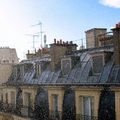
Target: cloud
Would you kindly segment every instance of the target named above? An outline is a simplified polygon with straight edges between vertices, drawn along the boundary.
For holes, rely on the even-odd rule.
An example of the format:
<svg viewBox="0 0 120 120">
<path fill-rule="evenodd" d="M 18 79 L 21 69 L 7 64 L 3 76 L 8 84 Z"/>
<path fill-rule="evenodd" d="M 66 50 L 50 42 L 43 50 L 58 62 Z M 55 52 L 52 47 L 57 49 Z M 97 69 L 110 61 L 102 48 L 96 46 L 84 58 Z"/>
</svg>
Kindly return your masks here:
<svg viewBox="0 0 120 120">
<path fill-rule="evenodd" d="M 120 8 L 120 0 L 99 0 L 100 3 L 106 6 L 112 7 L 115 8 Z"/>
</svg>

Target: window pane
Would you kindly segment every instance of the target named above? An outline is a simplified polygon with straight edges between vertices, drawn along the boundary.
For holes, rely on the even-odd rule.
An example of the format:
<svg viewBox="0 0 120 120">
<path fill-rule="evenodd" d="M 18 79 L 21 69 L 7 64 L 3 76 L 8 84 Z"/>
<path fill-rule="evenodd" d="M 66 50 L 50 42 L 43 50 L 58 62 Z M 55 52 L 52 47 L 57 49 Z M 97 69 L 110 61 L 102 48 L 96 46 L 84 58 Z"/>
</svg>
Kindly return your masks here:
<svg viewBox="0 0 120 120">
<path fill-rule="evenodd" d="M 100 54 L 100 56 L 96 56 L 92 58 L 93 60 L 93 72 L 96 73 L 100 73 L 102 69 L 103 65 L 103 58 Z"/>
<path fill-rule="evenodd" d="M 58 95 L 54 95 L 53 98 L 53 111 L 56 111 L 54 112 L 58 111 Z"/>
<path fill-rule="evenodd" d="M 84 117 L 85 120 L 90 119 L 91 119 L 91 116 L 93 116 L 93 112 L 94 104 L 93 106 L 94 102 L 94 97 L 90 96 L 80 96 L 79 100 L 80 98 L 80 105 L 79 103 L 80 107 L 80 115 L 83 115 L 81 116 L 83 120 Z"/>
<path fill-rule="evenodd" d="M 84 115 L 91 116 L 91 98 L 89 97 L 84 97 Z"/>
</svg>

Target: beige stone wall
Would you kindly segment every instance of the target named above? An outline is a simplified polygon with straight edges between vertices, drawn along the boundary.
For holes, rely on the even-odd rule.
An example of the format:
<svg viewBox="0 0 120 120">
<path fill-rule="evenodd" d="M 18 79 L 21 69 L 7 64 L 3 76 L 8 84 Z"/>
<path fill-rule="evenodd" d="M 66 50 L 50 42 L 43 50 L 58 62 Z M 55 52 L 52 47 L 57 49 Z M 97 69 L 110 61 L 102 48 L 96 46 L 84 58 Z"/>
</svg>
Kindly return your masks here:
<svg viewBox="0 0 120 120">
<path fill-rule="evenodd" d="M 0 120 L 14 120 L 14 118 L 11 114 L 1 113 L 0 114 Z"/>
<path fill-rule="evenodd" d="M 116 116 L 116 120 L 119 120 L 120 118 L 120 89 L 117 89 L 115 93 L 115 106 L 116 110 L 115 108 Z"/>
<path fill-rule="evenodd" d="M 104 29 L 95 28 L 87 31 L 86 32 L 86 44 L 87 48 L 91 48 L 98 47 L 99 46 L 99 42 L 97 38 L 99 38 L 97 36 L 101 34 L 102 34 L 106 33 L 106 29 L 102 28 Z"/>
<path fill-rule="evenodd" d="M 7 103 L 16 104 L 16 88 L 14 87 L 7 87 L 3 88 L 3 101 L 6 102 L 6 93 L 7 95 L 8 101 L 9 102 Z M 14 94 L 14 95 L 13 96 L 13 94 Z M 15 103 L 13 103 L 13 102 L 14 102 Z"/>
<path fill-rule="evenodd" d="M 10 76 L 12 72 L 12 67 L 13 69 L 12 64 L 7 63 L 5 64 L 0 64 L 0 84 L 7 82 L 9 77 L 10 77 Z"/>
<path fill-rule="evenodd" d="M 58 63 L 60 66 L 61 59 L 64 55 L 67 49 L 65 48 L 67 47 L 61 46 L 53 46 L 50 50 L 51 58 L 52 62 L 51 60 L 51 66 L 53 70 L 57 68 L 58 66 L 57 67 Z"/>
<path fill-rule="evenodd" d="M 60 67 L 61 63 L 60 65 L 61 61 L 61 58 L 63 58 L 65 54 L 65 53 L 69 51 L 69 52 L 75 50 L 76 50 L 77 46 L 76 44 L 67 44 L 63 43 L 65 44 L 52 44 L 52 45 L 50 49 L 51 61 L 51 66 L 53 70 L 54 70 L 59 67 Z"/>
<path fill-rule="evenodd" d="M 82 88 L 84 89 L 77 89 L 75 93 L 76 107 L 76 114 L 80 114 L 80 96 L 85 96 L 83 97 L 88 96 L 86 97 L 90 96 L 94 98 L 94 102 L 93 105 L 94 107 L 93 108 L 94 116 L 98 116 L 98 108 L 99 102 L 100 90 L 92 89 L 86 89 Z"/>
<path fill-rule="evenodd" d="M 26 118 L 13 115 L 5 113 L 0 113 L 0 120 L 32 120 L 30 118 Z"/>
<path fill-rule="evenodd" d="M 54 88 L 49 88 L 48 91 L 49 107 L 49 110 L 52 111 L 53 109 L 53 95 L 58 95 L 58 111 L 62 111 L 62 107 L 64 94 L 64 90 L 61 88 L 58 89 Z"/>
<path fill-rule="evenodd" d="M 93 107 L 94 105 L 93 111 L 94 113 L 93 114 L 94 116 L 98 116 L 99 102 L 101 91 L 102 88 L 92 87 L 89 88 L 85 87 L 76 87 L 74 88 L 75 94 L 76 111 L 76 114 L 80 114 L 80 97 L 82 96 L 86 97 L 90 96 L 94 98 Z M 53 109 L 53 95 L 58 95 L 58 110 L 61 111 L 62 111 L 63 100 L 64 96 L 65 89 L 64 88 L 59 86 L 59 87 L 52 86 L 47 88 L 48 91 L 49 109 L 51 112 Z M 115 87 L 110 89 L 113 91 L 115 91 L 115 108 L 116 116 L 116 120 L 119 120 L 120 116 L 120 88 Z M 29 87 L 26 86 L 22 87 L 23 95 L 23 105 L 26 105 L 26 100 L 25 95 L 26 93 L 30 93 L 32 95 L 33 103 L 34 106 L 34 102 L 37 91 L 37 88 L 35 87 Z M 8 89 L 8 87 L 3 89 L 4 97 L 4 101 L 6 101 L 5 99 L 5 95 L 7 92 L 8 96 L 8 103 L 11 103 L 11 93 L 14 92 L 16 93 L 16 88 L 14 87 L 9 87 Z M 14 120 L 28 120 L 26 119 L 20 118 L 16 116 L 15 115 Z M 0 119 L 1 120 L 1 119 L 2 118 L 0 114 Z M 8 118 L 4 119 L 3 120 L 8 120 L 6 119 Z M 12 118 L 10 119 L 12 120 Z"/>
<path fill-rule="evenodd" d="M 18 63 L 19 61 L 19 60 L 17 56 L 16 50 L 14 49 L 3 47 L 5 48 L 0 48 L 0 84 L 7 82 L 9 77 L 10 77 L 11 73 L 12 73 L 12 69 L 13 65 Z"/>
<path fill-rule="evenodd" d="M 27 105 L 28 100 L 27 102 L 28 99 L 26 95 L 27 94 L 31 94 L 32 105 L 34 106 L 35 98 L 35 97 L 37 93 L 37 89 L 33 87 L 32 88 L 30 87 L 23 87 L 22 89 L 23 103 L 24 106 L 28 106 Z"/>
<path fill-rule="evenodd" d="M 93 32 L 90 32 L 86 33 L 86 39 L 87 41 L 86 42 L 87 48 L 93 48 L 95 45 L 94 36 Z"/>
<path fill-rule="evenodd" d="M 1 47 L 0 50 L 0 63 L 7 63 L 5 62 L 10 63 L 14 64 L 13 63 L 15 64 L 19 62 L 19 60 L 17 56 L 16 50 L 13 48 L 5 47 Z"/>
</svg>

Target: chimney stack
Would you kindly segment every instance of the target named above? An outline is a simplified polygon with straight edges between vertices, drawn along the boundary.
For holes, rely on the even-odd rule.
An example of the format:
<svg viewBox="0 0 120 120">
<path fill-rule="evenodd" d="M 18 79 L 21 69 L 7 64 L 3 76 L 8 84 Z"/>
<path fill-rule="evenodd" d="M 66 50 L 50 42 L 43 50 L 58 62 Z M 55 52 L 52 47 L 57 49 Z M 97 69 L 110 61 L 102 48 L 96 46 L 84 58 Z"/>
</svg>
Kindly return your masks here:
<svg viewBox="0 0 120 120">
<path fill-rule="evenodd" d="M 120 23 L 119 23 L 115 25 L 117 26 L 116 27 L 112 29 L 113 33 L 114 45 L 114 53 L 115 63 L 116 65 L 120 65 Z"/>
<path fill-rule="evenodd" d="M 60 39 L 60 44 L 62 44 L 62 39 Z"/>
<path fill-rule="evenodd" d="M 56 39 L 54 39 L 54 44 L 56 44 Z"/>
</svg>

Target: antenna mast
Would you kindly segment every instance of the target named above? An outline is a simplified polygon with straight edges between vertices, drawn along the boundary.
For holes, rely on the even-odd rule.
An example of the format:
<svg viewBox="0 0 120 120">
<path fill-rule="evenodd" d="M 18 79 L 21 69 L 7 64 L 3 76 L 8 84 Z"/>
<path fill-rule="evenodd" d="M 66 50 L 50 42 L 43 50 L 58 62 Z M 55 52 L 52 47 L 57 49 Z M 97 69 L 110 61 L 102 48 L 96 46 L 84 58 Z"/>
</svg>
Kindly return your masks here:
<svg viewBox="0 0 120 120">
<path fill-rule="evenodd" d="M 31 36 L 33 39 L 33 50 L 35 50 L 35 37 L 39 37 L 39 35 L 33 34 L 26 34 L 27 36 Z"/>
<path fill-rule="evenodd" d="M 42 22 L 40 22 L 37 24 L 31 26 L 39 26 L 40 30 L 38 33 L 39 33 L 41 41 L 41 49 L 43 47 L 42 42 L 42 33 L 43 35 L 42 26 Z"/>
</svg>

